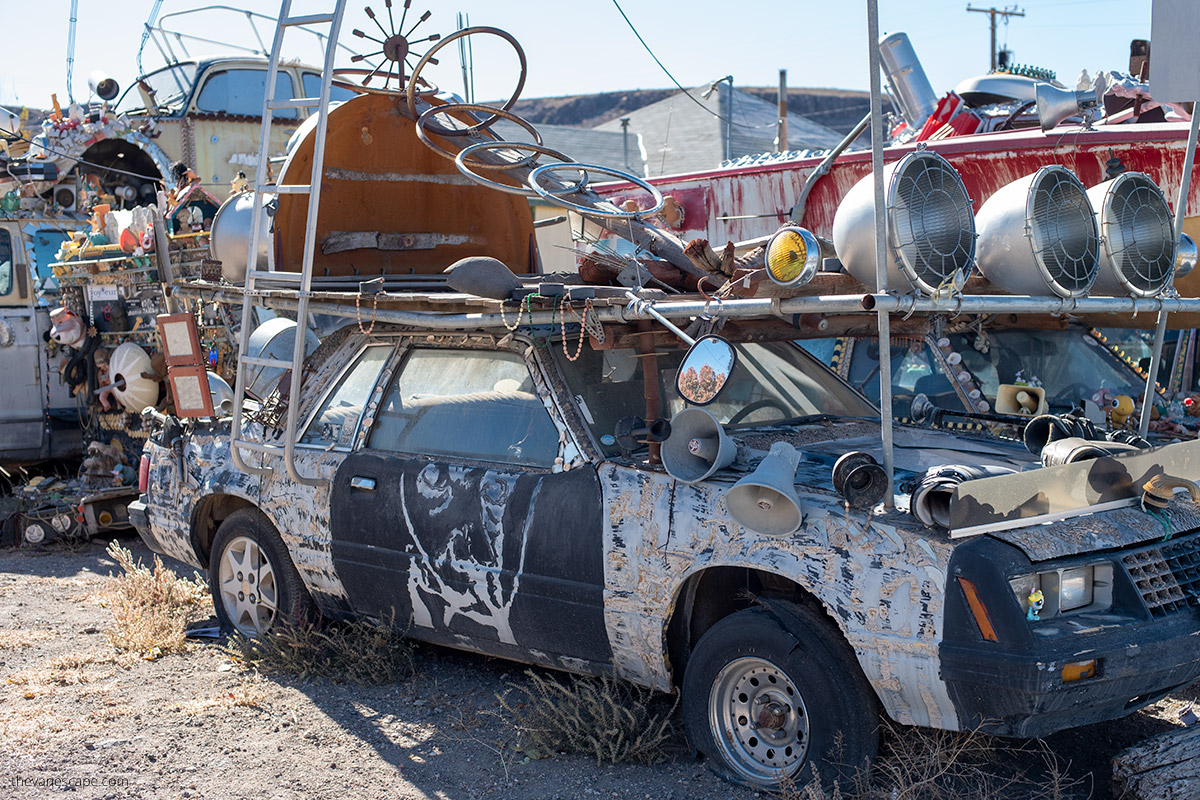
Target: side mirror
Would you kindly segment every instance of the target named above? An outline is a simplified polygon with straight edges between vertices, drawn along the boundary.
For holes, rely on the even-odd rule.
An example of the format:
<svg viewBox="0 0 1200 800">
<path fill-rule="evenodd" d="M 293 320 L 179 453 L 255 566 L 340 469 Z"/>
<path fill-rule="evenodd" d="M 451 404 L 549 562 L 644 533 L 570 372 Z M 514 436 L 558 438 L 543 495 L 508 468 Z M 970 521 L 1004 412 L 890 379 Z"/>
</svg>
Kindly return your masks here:
<svg viewBox="0 0 1200 800">
<path fill-rule="evenodd" d="M 717 335 L 706 335 L 694 343 L 682 361 L 676 381 L 677 392 L 690 404 L 702 406 L 713 402 L 723 390 L 736 363 L 736 351 L 728 341 Z"/>
</svg>

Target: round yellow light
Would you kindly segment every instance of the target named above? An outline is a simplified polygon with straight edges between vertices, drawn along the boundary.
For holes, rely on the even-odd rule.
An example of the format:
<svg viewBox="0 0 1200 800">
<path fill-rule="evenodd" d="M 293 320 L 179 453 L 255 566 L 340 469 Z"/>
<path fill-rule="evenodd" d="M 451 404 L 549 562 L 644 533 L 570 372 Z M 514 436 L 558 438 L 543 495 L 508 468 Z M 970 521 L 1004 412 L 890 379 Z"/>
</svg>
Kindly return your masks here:
<svg viewBox="0 0 1200 800">
<path fill-rule="evenodd" d="M 806 230 L 796 227 L 786 227 L 776 233 L 767 245 L 765 261 L 769 277 L 779 285 L 790 286 L 807 283 L 815 274 L 819 261 L 819 245 L 813 235 Z"/>
</svg>

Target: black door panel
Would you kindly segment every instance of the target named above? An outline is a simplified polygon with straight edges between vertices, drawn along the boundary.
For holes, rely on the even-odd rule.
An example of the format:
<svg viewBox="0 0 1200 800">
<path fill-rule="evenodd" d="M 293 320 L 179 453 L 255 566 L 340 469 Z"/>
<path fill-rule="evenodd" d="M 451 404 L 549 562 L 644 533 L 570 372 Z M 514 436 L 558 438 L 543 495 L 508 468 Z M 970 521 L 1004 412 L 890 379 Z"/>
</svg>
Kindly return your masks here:
<svg viewBox="0 0 1200 800">
<path fill-rule="evenodd" d="M 477 649 L 511 656 L 512 648 L 569 656 L 598 664 L 612 661 L 603 618 L 600 487 L 594 471 L 586 468 L 555 474 L 502 467 L 474 466 L 427 461 L 391 454 L 353 453 L 343 461 L 335 477 L 331 513 L 334 563 L 356 612 L 387 617 L 394 611 L 398 625 L 413 620 L 415 637 L 427 629 L 432 639 L 468 637 Z"/>
</svg>

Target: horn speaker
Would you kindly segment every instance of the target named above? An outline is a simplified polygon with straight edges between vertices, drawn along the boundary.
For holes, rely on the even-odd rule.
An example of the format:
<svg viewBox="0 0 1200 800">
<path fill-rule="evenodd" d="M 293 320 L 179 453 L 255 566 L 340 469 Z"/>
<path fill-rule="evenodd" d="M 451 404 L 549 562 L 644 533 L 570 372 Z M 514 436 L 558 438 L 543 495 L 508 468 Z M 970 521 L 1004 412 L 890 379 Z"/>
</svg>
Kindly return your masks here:
<svg viewBox="0 0 1200 800">
<path fill-rule="evenodd" d="M 995 404 L 996 413 L 1023 416 L 1036 416 L 1046 414 L 1048 410 L 1048 406 L 1045 396 L 1045 390 L 1040 387 L 1010 384 L 1002 384 L 998 386 Z"/>
<path fill-rule="evenodd" d="M 718 470 L 728 465 L 736 458 L 737 448 L 714 416 L 705 410 L 697 408 L 688 408 L 675 415 L 670 422 L 670 435 L 662 445 L 661 456 L 665 468 L 672 477 L 684 483 L 695 483 L 707 479 Z"/>
<path fill-rule="evenodd" d="M 1072 172 L 1058 164 L 1044 167 L 1001 188 L 984 202 L 976 218 L 979 231 L 977 266 L 992 284 L 1011 294 L 1074 297 L 1086 295 L 1096 278 L 1099 268 L 1099 230 L 1095 215 L 1084 186 Z"/>
<path fill-rule="evenodd" d="M 1099 105 L 1098 93 L 1094 90 L 1073 91 L 1056 87 L 1048 83 L 1036 83 L 1035 88 L 1035 96 L 1038 115 L 1042 131 L 1049 131 L 1063 121 L 1073 116 L 1086 113 Z"/>
<path fill-rule="evenodd" d="M 928 149 L 911 153 L 884 167 L 887 232 L 888 289 L 903 291 L 909 286 L 926 295 L 935 294 L 949 284 L 961 289 L 969 274 L 976 250 L 976 230 L 971 201 L 958 173 L 947 160 Z M 859 281 L 873 290 L 877 287 L 875 259 L 873 176 L 867 175 L 852 187 L 837 209 L 832 231 L 836 252 L 845 269 Z"/>
<path fill-rule="evenodd" d="M 1175 267 L 1177 241 L 1172 213 L 1161 190 L 1146 174 L 1137 172 L 1127 172 L 1087 189 L 1087 195 L 1095 210 L 1101 237 L 1101 265 L 1091 293 L 1107 295 L 1128 294 L 1137 297 L 1149 297 L 1159 294 L 1170 281 Z"/>
<path fill-rule="evenodd" d="M 793 446 L 785 442 L 775 442 L 754 472 L 738 481 L 726 494 L 725 500 L 730 516 L 742 526 L 766 535 L 785 535 L 796 531 L 800 525 L 802 514 L 799 498 L 794 488 L 796 466 L 799 462 L 799 454 Z"/>
<path fill-rule="evenodd" d="M 119 83 L 102 71 L 96 70 L 90 74 L 88 82 L 89 88 L 93 92 L 104 101 L 110 101 L 116 98 L 119 93 Z"/>
</svg>

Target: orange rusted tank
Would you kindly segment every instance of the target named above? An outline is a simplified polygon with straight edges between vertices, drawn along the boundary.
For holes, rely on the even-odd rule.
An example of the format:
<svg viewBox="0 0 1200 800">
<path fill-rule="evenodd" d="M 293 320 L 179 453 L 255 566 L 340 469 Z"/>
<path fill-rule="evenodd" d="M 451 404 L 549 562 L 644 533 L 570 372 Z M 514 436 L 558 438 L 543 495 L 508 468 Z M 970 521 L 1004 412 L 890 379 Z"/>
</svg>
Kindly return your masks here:
<svg viewBox="0 0 1200 800">
<path fill-rule="evenodd" d="M 519 275 L 536 271 L 537 258 L 531 209 L 525 199 L 488 189 L 459 174 L 453 162 L 435 153 L 418 139 L 414 122 L 404 114 L 395 94 L 361 94 L 330 111 L 313 276 L 364 276 L 440 273 L 461 257 L 483 255 L 497 258 Z M 280 194 L 275 222 L 277 270 L 300 271 L 309 198 L 306 194 Z M 314 151 L 315 127 L 308 128 L 289 157 L 280 179 L 280 185 L 308 183 Z"/>
</svg>

